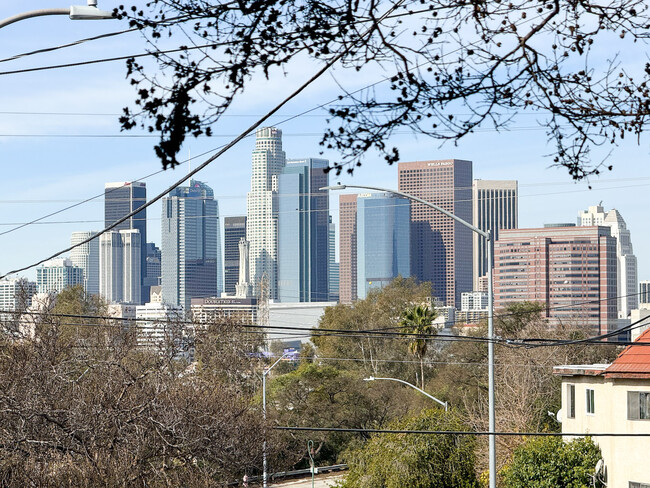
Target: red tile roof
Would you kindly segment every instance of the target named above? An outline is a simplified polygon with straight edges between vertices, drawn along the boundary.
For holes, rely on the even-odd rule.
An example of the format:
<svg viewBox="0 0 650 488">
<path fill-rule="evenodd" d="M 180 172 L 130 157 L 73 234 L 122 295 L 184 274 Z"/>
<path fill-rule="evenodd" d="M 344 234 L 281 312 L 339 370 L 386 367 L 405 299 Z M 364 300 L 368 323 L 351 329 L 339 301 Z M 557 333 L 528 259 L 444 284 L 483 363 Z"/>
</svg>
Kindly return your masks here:
<svg viewBox="0 0 650 488">
<path fill-rule="evenodd" d="M 627 347 L 624 351 L 620 353 L 616 360 L 605 370 L 604 374 L 606 378 L 646 378 L 650 379 L 650 345 L 638 345 L 634 344 Z M 635 343 L 650 343 L 650 327 L 636 339 Z"/>
</svg>

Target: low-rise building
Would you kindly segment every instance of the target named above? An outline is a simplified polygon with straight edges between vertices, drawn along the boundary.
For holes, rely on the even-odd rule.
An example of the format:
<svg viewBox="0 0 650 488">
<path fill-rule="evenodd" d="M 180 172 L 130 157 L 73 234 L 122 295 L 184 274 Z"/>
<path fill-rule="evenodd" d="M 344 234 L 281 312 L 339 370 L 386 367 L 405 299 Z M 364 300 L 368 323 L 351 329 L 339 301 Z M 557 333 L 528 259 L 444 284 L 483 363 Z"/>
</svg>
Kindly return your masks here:
<svg viewBox="0 0 650 488">
<path fill-rule="evenodd" d="M 647 463 L 647 451 L 650 432 L 650 348 L 644 344 L 650 343 L 650 329 L 637 338 L 636 344 L 629 346 L 609 365 L 605 364 L 558 366 L 554 368 L 554 373 L 562 377 L 562 431 L 568 441 L 578 435 L 594 435 L 594 441 L 600 446 L 607 475 L 607 486 L 614 488 L 642 488 L 650 486 L 650 470 Z M 603 433 L 615 434 L 608 436 L 597 436 Z"/>
</svg>

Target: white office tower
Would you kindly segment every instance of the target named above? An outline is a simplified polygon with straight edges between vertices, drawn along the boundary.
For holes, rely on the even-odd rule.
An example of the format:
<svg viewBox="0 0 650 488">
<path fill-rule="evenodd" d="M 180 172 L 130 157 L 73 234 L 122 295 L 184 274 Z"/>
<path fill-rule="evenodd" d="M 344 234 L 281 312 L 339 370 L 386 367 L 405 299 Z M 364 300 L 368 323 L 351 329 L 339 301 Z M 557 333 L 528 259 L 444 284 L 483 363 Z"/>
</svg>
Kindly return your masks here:
<svg viewBox="0 0 650 488">
<path fill-rule="evenodd" d="M 36 294 L 37 290 L 37 286 L 35 282 L 31 282 L 23 278 L 7 278 L 0 280 L 0 317 L 5 317 L 4 312 L 9 311 L 23 311 L 32 304 L 32 296 Z"/>
<path fill-rule="evenodd" d="M 37 284 L 39 293 L 48 293 L 52 292 L 57 293 L 68 287 L 78 285 L 83 285 L 83 270 L 73 265 L 69 258 L 54 258 L 43 263 L 43 265 L 37 268 Z"/>
<path fill-rule="evenodd" d="M 516 180 L 485 180 L 475 179 L 472 186 L 472 203 L 473 225 L 484 231 L 491 230 L 493 242 L 497 240 L 501 229 L 518 229 L 518 184 Z M 473 290 L 480 290 L 480 279 L 486 275 L 488 270 L 487 242 L 483 237 L 476 233 L 472 233 L 473 245 Z"/>
<path fill-rule="evenodd" d="M 617 239 L 617 277 L 618 317 L 624 319 L 628 317 L 631 310 L 638 308 L 638 299 L 637 288 L 638 284 L 637 269 L 637 260 L 633 252 L 630 230 L 627 229 L 625 221 L 615 208 L 606 213 L 601 205 L 591 206 L 585 211 L 578 213 L 578 226 L 608 226 L 611 230 L 611 235 Z"/>
<path fill-rule="evenodd" d="M 235 298 L 248 298 L 251 296 L 249 278 L 250 274 L 249 255 L 249 250 L 250 246 L 248 241 L 242 237 L 239 242 L 239 277 L 236 286 L 236 291 Z"/>
<path fill-rule="evenodd" d="M 135 229 L 128 229 L 117 232 L 108 232 L 100 236 L 100 294 L 109 302 L 118 303 L 141 304 L 141 258 L 142 246 L 140 232 Z"/>
<path fill-rule="evenodd" d="M 82 268 L 84 275 L 84 288 L 87 294 L 91 295 L 95 295 L 99 294 L 99 238 L 94 239 L 81 245 L 78 244 L 96 235 L 98 232 L 90 231 L 79 231 L 71 233 L 71 246 L 78 246 L 71 249 L 70 260 L 74 266 Z"/>
<path fill-rule="evenodd" d="M 253 288 L 258 293 L 260 282 L 264 276 L 268 282 L 269 298 L 277 299 L 277 274 L 278 210 L 277 196 L 278 186 L 278 178 L 285 165 L 286 157 L 282 147 L 282 130 L 272 127 L 267 127 L 256 130 L 256 144 L 252 156 L 252 166 L 251 189 L 247 196 L 247 239 L 250 244 L 250 275 Z"/>
</svg>

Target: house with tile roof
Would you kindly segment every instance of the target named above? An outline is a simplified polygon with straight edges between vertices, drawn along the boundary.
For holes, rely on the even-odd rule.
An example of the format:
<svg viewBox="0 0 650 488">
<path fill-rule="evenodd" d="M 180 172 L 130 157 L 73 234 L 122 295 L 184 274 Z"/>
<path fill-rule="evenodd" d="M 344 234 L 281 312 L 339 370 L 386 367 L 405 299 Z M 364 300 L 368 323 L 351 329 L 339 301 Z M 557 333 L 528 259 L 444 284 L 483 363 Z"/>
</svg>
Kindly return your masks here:
<svg viewBox="0 0 650 488">
<path fill-rule="evenodd" d="M 553 373 L 562 377 L 562 409 L 561 413 L 562 431 L 566 441 L 578 436 L 591 435 L 601 449 L 608 488 L 650 488 L 650 463 L 647 456 L 650 449 L 650 329 L 647 329 L 610 364 L 576 365 L 555 366 Z M 597 434 L 614 434 L 606 437 Z"/>
</svg>

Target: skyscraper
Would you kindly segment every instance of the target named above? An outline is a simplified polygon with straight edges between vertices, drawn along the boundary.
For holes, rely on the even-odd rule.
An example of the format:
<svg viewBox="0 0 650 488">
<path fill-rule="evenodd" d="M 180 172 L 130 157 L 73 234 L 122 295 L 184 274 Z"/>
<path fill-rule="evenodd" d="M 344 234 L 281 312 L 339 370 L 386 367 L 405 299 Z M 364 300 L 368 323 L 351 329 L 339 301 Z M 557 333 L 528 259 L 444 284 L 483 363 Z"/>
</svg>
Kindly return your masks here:
<svg viewBox="0 0 650 488">
<path fill-rule="evenodd" d="M 342 194 L 339 198 L 339 299 L 340 303 L 347 304 L 354 302 L 357 298 L 357 222 L 356 218 L 357 208 L 357 194 Z"/>
<path fill-rule="evenodd" d="M 339 301 L 339 264 L 336 260 L 336 234 L 335 225 L 332 221 L 331 214 L 328 218 L 329 225 L 328 226 L 328 275 L 329 301 Z"/>
<path fill-rule="evenodd" d="M 161 250 L 154 243 L 148 242 L 145 247 L 147 270 L 146 277 L 144 281 L 146 288 L 150 290 L 151 288 L 156 286 L 159 287 L 161 283 Z M 149 301 L 151 297 L 143 297 L 143 301 Z"/>
<path fill-rule="evenodd" d="M 106 232 L 100 236 L 100 283 L 99 292 L 108 302 L 138 305 L 142 300 L 141 294 L 142 290 L 141 270 L 142 240 L 138 229 L 127 229 L 116 232 L 112 231 Z"/>
<path fill-rule="evenodd" d="M 82 268 L 84 275 L 84 288 L 87 294 L 94 295 L 99 294 L 99 237 L 76 247 L 71 250 L 70 260 L 74 266 Z M 78 231 L 71 234 L 71 246 L 74 246 L 98 234 L 93 231 Z"/>
<path fill-rule="evenodd" d="M 460 304 L 461 292 L 472 291 L 472 234 L 471 230 L 432 208 L 416 202 L 411 203 L 411 271 L 419 280 L 431 282 L 434 296 L 438 297 L 448 306 L 456 306 Z M 398 163 L 399 190 L 439 206 L 467 222 L 472 221 L 472 161 L 451 159 L 447 160 L 408 162 Z"/>
<path fill-rule="evenodd" d="M 373 288 L 382 288 L 387 285 L 398 276 L 409 277 L 411 273 L 410 262 L 410 202 L 407 198 L 398 197 L 389 193 L 376 193 L 374 194 L 359 194 L 357 200 L 357 246 L 356 250 L 357 270 L 357 294 L 359 299 L 366 298 L 368 291 Z"/>
<path fill-rule="evenodd" d="M 109 226 L 146 203 L 146 184 L 142 182 L 116 182 L 116 183 L 105 183 L 105 226 Z M 116 227 L 112 231 L 117 231 L 129 229 L 137 229 L 140 233 L 140 239 L 143 250 L 147 241 L 146 222 L 146 209 L 144 209 Z M 144 283 L 146 276 L 146 252 L 142 252 L 140 269 L 141 271 L 142 289 L 140 295 L 145 298 L 148 297 L 148 291 Z"/>
<path fill-rule="evenodd" d="M 256 142 L 252 157 L 251 191 L 247 194 L 247 239 L 250 243 L 250 262 L 251 282 L 257 292 L 261 281 L 264 276 L 268 283 L 270 298 L 277 299 L 277 258 L 278 216 L 277 201 L 278 177 L 285 165 L 286 157 L 282 147 L 282 130 L 272 127 L 267 127 L 256 130 Z"/>
<path fill-rule="evenodd" d="M 591 226 L 600 225 L 610 227 L 612 236 L 617 240 L 616 252 L 617 258 L 617 298 L 618 316 L 623 319 L 627 318 L 631 310 L 638 308 L 638 302 L 637 288 L 638 284 L 637 271 L 637 259 L 633 252 L 630 230 L 626 226 L 624 219 L 615 208 L 606 213 L 601 205 L 591 206 L 585 211 L 579 212 L 578 219 L 578 226 Z"/>
<path fill-rule="evenodd" d="M 235 288 L 238 281 L 240 256 L 239 253 L 239 242 L 242 238 L 246 238 L 246 216 L 237 216 L 233 217 L 224 217 L 224 292 L 228 294 L 233 294 L 236 290 Z"/>
<path fill-rule="evenodd" d="M 545 315 L 554 323 L 589 325 L 599 334 L 611 332 L 617 327 L 616 300 L 616 239 L 611 236 L 609 228 L 604 226 L 546 228 L 502 230 L 499 240 L 495 244 L 494 294 L 496 309 L 503 307 L 511 302 L 528 301 L 540 302 L 546 305 Z"/>
<path fill-rule="evenodd" d="M 472 187 L 472 210 L 473 218 L 472 222 L 474 226 L 484 231 L 492 231 L 493 242 L 497 240 L 501 229 L 513 229 L 518 227 L 518 185 L 516 180 L 474 180 Z M 488 268 L 488 262 L 486 240 L 477 233 L 473 233 L 473 290 L 479 290 L 479 279 L 487 274 Z"/>
<path fill-rule="evenodd" d="M 190 310 L 191 298 L 212 297 L 218 295 L 222 286 L 218 203 L 214 198 L 213 190 L 207 184 L 194 180 L 190 180 L 189 186 L 175 188 L 162 202 L 162 223 L 161 227 L 162 237 L 162 288 L 163 300 L 168 304 L 185 307 L 186 312 Z"/>
<path fill-rule="evenodd" d="M 278 222 L 277 297 L 280 302 L 308 302 L 327 301 L 329 296 L 328 281 L 328 226 L 329 206 L 328 191 L 318 189 L 328 185 L 327 160 L 310 158 L 299 160 L 289 160 L 278 178 Z"/>
<path fill-rule="evenodd" d="M 23 311 L 32 304 L 32 297 L 37 291 L 37 284 L 24 278 L 5 278 L 0 281 L 0 310 L 5 311 Z M 0 317 L 8 319 L 15 318 L 15 314 L 4 314 L 0 311 Z"/>
<path fill-rule="evenodd" d="M 61 292 L 64 288 L 78 285 L 83 285 L 83 270 L 73 265 L 69 258 L 54 258 L 42 264 L 37 270 L 37 285 L 39 293 Z"/>
</svg>

